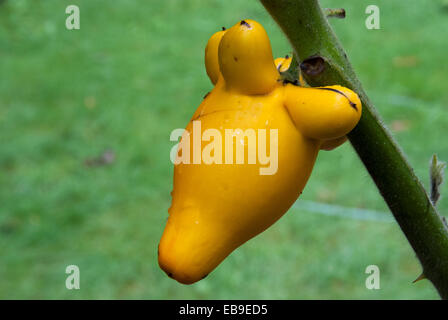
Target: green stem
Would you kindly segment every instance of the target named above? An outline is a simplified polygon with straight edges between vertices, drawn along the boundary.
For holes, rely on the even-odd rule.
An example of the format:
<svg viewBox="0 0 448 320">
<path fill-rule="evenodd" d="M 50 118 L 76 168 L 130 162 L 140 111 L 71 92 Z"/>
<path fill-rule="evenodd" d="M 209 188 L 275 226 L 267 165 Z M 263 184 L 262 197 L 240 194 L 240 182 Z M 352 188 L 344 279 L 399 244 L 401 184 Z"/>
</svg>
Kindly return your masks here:
<svg viewBox="0 0 448 320">
<path fill-rule="evenodd" d="M 331 28 L 317 0 L 259 0 L 286 34 L 295 52 L 296 58 L 302 62 L 301 66 L 305 80 L 312 86 L 318 86 L 338 84 L 352 89 L 359 95 L 363 104 L 363 112 L 359 125 L 347 136 L 375 183 L 420 261 L 422 265 L 424 274 L 434 285 L 443 299 L 448 299 L 448 230 L 419 180 L 416 176 L 399 147 L 387 130 L 361 85 L 342 47 Z"/>
</svg>

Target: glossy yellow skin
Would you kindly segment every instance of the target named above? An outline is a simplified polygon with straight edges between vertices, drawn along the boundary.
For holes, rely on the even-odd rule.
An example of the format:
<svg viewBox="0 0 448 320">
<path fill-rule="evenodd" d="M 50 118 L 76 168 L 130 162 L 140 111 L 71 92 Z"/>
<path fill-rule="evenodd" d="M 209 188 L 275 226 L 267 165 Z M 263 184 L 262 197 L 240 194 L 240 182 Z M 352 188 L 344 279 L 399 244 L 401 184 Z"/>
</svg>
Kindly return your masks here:
<svg viewBox="0 0 448 320">
<path fill-rule="evenodd" d="M 292 61 L 292 57 L 287 56 L 285 57 L 280 57 L 275 59 L 274 62 L 276 67 L 279 72 L 284 72 L 288 70 Z"/>
<path fill-rule="evenodd" d="M 328 151 L 332 150 L 341 145 L 347 141 L 347 136 L 343 136 L 338 138 L 322 142 L 320 149 Z M 285 57 L 280 57 L 275 59 L 275 63 L 276 67 L 279 71 L 280 72 L 284 72 L 288 70 L 292 61 L 292 57 L 287 56 Z M 304 87 L 305 86 L 305 82 L 301 74 L 300 73 L 299 78 L 299 84 Z"/>
<path fill-rule="evenodd" d="M 168 220 L 159 245 L 159 266 L 171 277 L 184 284 L 190 284 L 202 279 L 235 249 L 270 226 L 284 214 L 300 195 L 310 175 L 320 148 L 326 141 L 342 137 L 355 127 L 361 115 L 361 104 L 356 94 L 350 90 L 339 86 L 331 87 L 343 93 L 321 89 L 300 87 L 278 81 L 280 76 L 275 66 L 269 41 L 262 26 L 251 20 L 245 20 L 245 25 L 240 22 L 226 32 L 219 45 L 219 65 L 221 70 L 215 87 L 199 106 L 186 128 L 190 135 L 190 139 L 194 140 L 193 121 L 201 121 L 202 132 L 211 128 L 219 130 L 224 138 L 224 129 L 278 129 L 278 170 L 273 175 L 260 175 L 259 168 L 264 166 L 259 163 L 253 164 L 176 164 L 174 170 L 174 184 Z M 228 62 L 235 54 L 238 58 L 238 63 Z M 349 104 L 349 99 L 356 104 L 357 110 Z M 247 141 L 245 141 L 245 153 L 247 154 Z M 241 81 L 238 76 L 243 77 L 246 81 Z M 202 143 L 203 150 L 207 143 Z"/>
<path fill-rule="evenodd" d="M 276 59 L 275 60 L 275 64 L 279 72 L 284 72 L 288 70 L 290 66 L 292 61 L 292 57 L 287 56 L 285 57 L 280 57 Z M 298 79 L 300 86 L 306 86 L 306 82 L 305 82 L 301 73 L 299 75 L 299 79 Z"/>
<path fill-rule="evenodd" d="M 267 34 L 263 27 L 257 22 L 252 20 L 244 20 L 228 30 L 223 37 L 219 45 L 218 55 L 220 70 L 225 80 L 226 90 L 250 95 L 261 94 L 265 94 L 271 92 L 277 84 L 279 75 L 273 59 L 271 45 Z"/>
<path fill-rule="evenodd" d="M 206 72 L 212 83 L 215 85 L 217 82 L 220 74 L 218 58 L 218 50 L 219 44 L 226 31 L 227 30 L 223 30 L 217 32 L 211 36 L 207 44 L 205 51 L 205 60 Z"/>
</svg>

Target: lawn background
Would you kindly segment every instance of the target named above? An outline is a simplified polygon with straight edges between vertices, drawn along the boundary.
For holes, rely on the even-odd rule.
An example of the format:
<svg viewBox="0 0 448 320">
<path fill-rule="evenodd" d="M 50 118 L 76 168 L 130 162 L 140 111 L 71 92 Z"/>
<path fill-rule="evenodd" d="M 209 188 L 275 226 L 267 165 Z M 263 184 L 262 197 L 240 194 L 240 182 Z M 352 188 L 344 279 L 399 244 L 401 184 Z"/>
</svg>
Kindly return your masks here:
<svg viewBox="0 0 448 320">
<path fill-rule="evenodd" d="M 181 285 L 167 277 L 157 266 L 157 245 L 163 230 L 170 201 L 173 166 L 169 160 L 169 152 L 174 143 L 169 140 L 171 130 L 184 127 L 203 97 L 212 87 L 205 73 L 203 51 L 209 36 L 223 26 L 229 27 L 242 18 L 252 18 L 262 23 L 270 36 L 275 57 L 290 53 L 290 47 L 279 29 L 257 1 L 217 0 L 160 1 L 92 0 L 6 0 L 0 4 L 0 299 L 372 299 L 433 299 L 439 297 L 428 281 L 411 284 L 422 269 L 396 222 L 370 221 L 318 214 L 300 207 L 300 201 L 275 225 L 234 252 L 206 279 L 190 286 Z M 437 153 L 441 159 L 448 160 L 448 66 L 446 62 L 448 13 L 446 1 L 408 0 L 376 0 L 381 12 L 381 30 L 367 30 L 365 9 L 372 1 L 326 0 L 321 2 L 323 7 L 344 7 L 348 18 L 331 22 L 367 92 L 407 155 L 418 176 L 428 185 L 428 165 L 432 153 Z M 388 209 L 349 143 L 331 152 L 321 152 L 311 178 L 302 195 L 303 200 L 355 208 L 379 210 L 389 217 Z M 81 30 L 68 31 L 65 27 L 65 8 L 71 4 L 79 5 L 81 13 Z M 81 290 L 67 290 L 65 268 L 73 263 L 81 269 Z M 372 264 L 379 266 L 381 273 L 381 290 L 367 290 L 365 268 Z M 85 161 L 105 151 L 113 150 L 117 158 L 110 166 L 86 167 Z M 445 196 L 439 203 L 441 213 L 448 213 L 448 201 Z M 448 195 L 446 183 L 441 194 Z"/>
</svg>

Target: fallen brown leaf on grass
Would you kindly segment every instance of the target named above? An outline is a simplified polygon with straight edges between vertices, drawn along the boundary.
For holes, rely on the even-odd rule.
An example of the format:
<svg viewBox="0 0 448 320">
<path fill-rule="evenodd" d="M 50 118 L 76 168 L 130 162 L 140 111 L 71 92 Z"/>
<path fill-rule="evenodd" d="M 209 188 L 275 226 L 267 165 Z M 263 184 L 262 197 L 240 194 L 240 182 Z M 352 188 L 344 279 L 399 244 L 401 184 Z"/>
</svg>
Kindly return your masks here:
<svg viewBox="0 0 448 320">
<path fill-rule="evenodd" d="M 102 154 L 96 157 L 90 158 L 85 160 L 84 164 L 88 167 L 96 167 L 101 166 L 108 165 L 112 164 L 115 160 L 116 156 L 115 157 L 115 152 L 112 150 L 105 150 Z"/>
<path fill-rule="evenodd" d="M 418 65 L 419 61 L 418 57 L 414 56 L 398 56 L 393 58 L 393 64 L 394 66 L 399 68 L 414 67 L 417 65 Z"/>
<path fill-rule="evenodd" d="M 411 124 L 409 120 L 394 120 L 390 125 L 391 130 L 394 132 L 401 132 L 409 130 L 411 126 Z"/>
</svg>

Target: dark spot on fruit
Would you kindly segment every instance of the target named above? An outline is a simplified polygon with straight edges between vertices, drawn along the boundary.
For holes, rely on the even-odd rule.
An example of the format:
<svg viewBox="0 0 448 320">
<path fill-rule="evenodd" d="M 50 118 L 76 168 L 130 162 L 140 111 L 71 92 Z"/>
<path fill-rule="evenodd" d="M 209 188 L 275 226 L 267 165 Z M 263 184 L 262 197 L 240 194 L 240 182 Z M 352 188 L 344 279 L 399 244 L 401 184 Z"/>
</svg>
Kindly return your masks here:
<svg viewBox="0 0 448 320">
<path fill-rule="evenodd" d="M 238 62 L 238 59 L 235 55 L 233 58 L 235 62 Z"/>
<path fill-rule="evenodd" d="M 358 110 L 358 109 L 355 103 L 354 103 L 342 92 L 336 89 L 332 88 L 318 88 L 316 89 L 325 90 L 332 91 L 340 94 L 344 96 L 348 101 L 350 106 L 356 110 L 357 112 Z"/>
<path fill-rule="evenodd" d="M 222 29 L 222 31 L 225 31 L 226 29 L 227 28 L 223 26 Z"/>
<path fill-rule="evenodd" d="M 286 54 L 285 59 L 289 59 L 289 55 L 287 55 Z"/>
<path fill-rule="evenodd" d="M 243 19 L 240 23 L 240 25 L 243 25 L 249 28 L 251 27 L 249 23 L 248 23 L 244 20 Z"/>
</svg>

